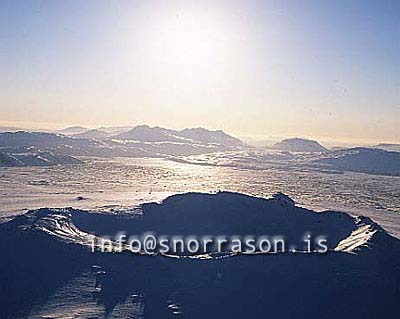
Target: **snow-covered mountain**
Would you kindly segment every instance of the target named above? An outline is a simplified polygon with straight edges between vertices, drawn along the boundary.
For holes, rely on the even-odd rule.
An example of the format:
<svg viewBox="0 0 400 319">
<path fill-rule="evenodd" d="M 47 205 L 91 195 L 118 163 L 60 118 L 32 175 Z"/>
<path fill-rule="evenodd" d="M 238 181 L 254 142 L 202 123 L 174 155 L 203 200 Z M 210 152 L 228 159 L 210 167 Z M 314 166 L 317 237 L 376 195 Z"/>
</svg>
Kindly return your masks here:
<svg viewBox="0 0 400 319">
<path fill-rule="evenodd" d="M 72 126 L 59 130 L 58 132 L 65 135 L 79 134 L 85 132 L 89 130 L 88 128 L 80 126 Z"/>
<path fill-rule="evenodd" d="M 115 139 L 133 140 L 145 142 L 165 142 L 188 143 L 209 144 L 213 144 L 230 147 L 238 147 L 243 146 L 243 142 L 238 139 L 227 134 L 221 130 L 214 131 L 203 128 L 188 128 L 180 131 L 158 127 L 151 127 L 147 125 L 141 125 L 135 127 L 128 131 L 114 136 Z"/>
<path fill-rule="evenodd" d="M 62 162 L 62 156 L 113 156 L 111 155 L 118 156 L 120 154 L 127 154 L 126 150 L 120 151 L 118 148 L 114 150 L 101 142 L 97 140 L 78 138 L 72 138 L 64 135 L 51 133 L 17 131 L 19 132 L 12 132 L 0 133 L 0 152 L 13 156 L 21 157 L 25 154 L 31 156 L 22 161 L 28 163 L 30 158 L 30 163 L 41 163 L 34 160 L 35 154 L 40 153 L 46 157 L 48 156 L 43 154 L 52 154 L 59 157 L 60 165 Z M 135 152 L 131 152 L 130 155 L 134 155 Z M 58 163 L 56 159 L 54 163 Z"/>
<path fill-rule="evenodd" d="M 98 130 L 105 132 L 112 135 L 118 134 L 129 131 L 129 130 L 133 128 L 133 126 L 115 126 L 109 127 L 101 126 L 103 127 L 99 127 Z"/>
<path fill-rule="evenodd" d="M 65 155 L 54 154 L 50 152 L 41 151 L 36 149 L 37 150 L 29 150 L 28 152 L 6 153 L 0 151 L 0 167 L 8 167 L 31 166 L 49 166 L 71 164 L 81 164 L 81 161 L 71 156 Z"/>
<path fill-rule="evenodd" d="M 157 127 L 137 126 L 126 132 L 114 135 L 101 130 L 90 130 L 79 134 L 68 136 L 60 134 L 37 132 L 27 132 L 23 131 L 0 133 L 0 151 L 10 155 L 23 152 L 17 148 L 35 148 L 58 155 L 82 156 L 119 157 L 165 157 L 171 159 L 198 164 L 233 166 L 258 169 L 273 167 L 296 169 L 309 169 L 327 171 L 348 171 L 387 175 L 400 175 L 400 153 L 362 147 L 346 149 L 328 150 L 315 141 L 300 139 L 288 139 L 275 144 L 273 149 L 245 147 L 240 140 L 221 131 L 213 131 L 202 128 L 186 129 L 179 131 Z M 12 163 L 13 159 L 3 155 L 4 163 Z"/>
<path fill-rule="evenodd" d="M 374 148 L 383 149 L 383 150 L 392 151 L 400 152 L 400 144 L 393 144 L 385 143 L 382 143 L 375 145 Z"/>
<path fill-rule="evenodd" d="M 0 225 L 0 270 L 0 318 L 99 318 L 104 317 L 127 318 L 166 318 L 183 316 L 193 318 L 236 318 L 320 318 L 333 319 L 398 318 L 400 293 L 398 285 L 400 278 L 400 241 L 387 233 L 369 218 L 351 216 L 345 213 L 329 211 L 319 213 L 298 207 L 287 196 L 280 194 L 270 199 L 258 198 L 236 193 L 223 192 L 216 194 L 191 193 L 171 196 L 161 203 L 148 203 L 136 208 L 137 213 L 120 216 L 72 209 L 40 209 L 29 212 Z M 273 253 L 234 253 L 229 252 L 185 255 L 160 253 L 149 255 L 130 252 L 125 244 L 121 248 L 114 242 L 106 246 L 116 250 L 112 253 L 102 252 L 96 243 L 96 253 L 91 252 L 91 241 L 117 236 L 122 230 L 127 236 L 147 233 L 181 235 L 190 234 L 190 238 L 200 238 L 204 235 L 244 238 L 250 234 L 283 238 L 286 244 L 293 244 L 297 248 Z M 308 249 L 307 237 L 314 246 L 320 236 L 325 237 L 328 250 L 324 254 Z"/>
<path fill-rule="evenodd" d="M 287 170 L 307 171 L 311 170 L 329 173 L 341 173 L 346 171 L 372 174 L 400 176 L 400 153 L 368 148 L 360 148 L 342 149 L 333 151 L 319 152 L 292 152 L 279 150 L 263 149 L 248 149 L 197 155 L 185 156 L 174 158 L 177 161 L 200 165 L 223 166 L 258 170 L 263 169 L 277 168 Z"/>
<path fill-rule="evenodd" d="M 38 132 L 27 132 L 23 131 L 0 133 L 0 149 L 12 154 L 14 148 L 25 147 L 34 147 L 57 154 L 62 154 L 74 156 L 141 157 L 164 157 L 180 155 L 188 155 L 201 154 L 220 151 L 224 151 L 239 147 L 240 141 L 220 131 L 211 131 L 204 129 L 193 129 L 178 131 L 157 127 L 152 128 L 143 124 L 142 126 L 137 126 L 126 132 L 114 135 L 101 130 L 90 130 L 77 134 L 71 134 L 68 136 L 61 134 Z"/>
<path fill-rule="evenodd" d="M 95 139 L 99 140 L 103 140 L 108 138 L 113 134 L 111 134 L 99 129 L 90 129 L 90 130 L 80 133 L 71 135 L 72 137 L 77 138 Z"/>
<path fill-rule="evenodd" d="M 203 128 L 199 127 L 200 128 L 187 128 L 183 130 L 178 132 L 179 136 L 195 141 L 197 141 L 208 144 L 213 143 L 227 146 L 238 147 L 243 146 L 243 142 L 239 139 L 227 134 L 221 130 L 217 130 L 213 131 Z"/>
<path fill-rule="evenodd" d="M 60 146 L 78 147 L 78 146 L 82 147 L 99 144 L 94 141 L 91 141 L 87 139 L 75 139 L 64 135 L 58 134 L 39 132 L 33 132 L 19 131 L 17 132 L 10 132 L 0 133 L 0 147 L 27 147 L 32 146 L 42 148 L 48 148 Z"/>
<path fill-rule="evenodd" d="M 334 151 L 326 154 L 323 158 L 314 161 L 314 163 L 324 164 L 333 169 L 373 174 L 394 175 L 400 175 L 400 152 L 392 152 L 379 149 L 375 149 L 360 147 L 353 148 Z"/>
<path fill-rule="evenodd" d="M 179 137 L 178 132 L 174 130 L 157 127 L 151 127 L 147 125 L 139 125 L 126 132 L 112 136 L 116 139 L 129 140 L 133 140 L 143 142 L 185 142 L 185 140 Z"/>
<path fill-rule="evenodd" d="M 298 138 L 288 138 L 290 139 L 285 139 L 280 142 L 276 143 L 272 146 L 273 149 L 280 150 L 295 152 L 324 152 L 328 150 L 318 142 L 313 140 Z"/>
<path fill-rule="evenodd" d="M 0 132 L 12 132 L 19 131 L 22 129 L 20 128 L 14 127 L 4 126 L 0 126 Z"/>
</svg>

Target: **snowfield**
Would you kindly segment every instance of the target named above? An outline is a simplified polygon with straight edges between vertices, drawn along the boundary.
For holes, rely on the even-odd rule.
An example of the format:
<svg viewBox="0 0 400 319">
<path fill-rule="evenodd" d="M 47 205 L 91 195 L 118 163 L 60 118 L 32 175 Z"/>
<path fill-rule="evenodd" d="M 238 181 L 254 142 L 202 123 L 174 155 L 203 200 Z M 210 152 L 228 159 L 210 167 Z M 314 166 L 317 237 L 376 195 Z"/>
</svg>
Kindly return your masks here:
<svg viewBox="0 0 400 319">
<path fill-rule="evenodd" d="M 134 127 L 87 129 L 77 126 L 57 133 L 28 132 L 0 133 L 0 318 L 64 319 L 89 318 L 297 318 L 397 318 L 400 311 L 400 153 L 377 148 L 327 149 L 316 141 L 296 138 L 283 140 L 272 147 L 250 147 L 225 132 L 196 128 L 179 131 L 142 125 Z M 134 252 L 112 239 L 122 232 L 128 236 L 140 236 L 149 232 L 162 236 L 229 237 L 268 236 L 284 238 L 286 248 L 266 253 L 259 248 L 252 252 L 210 248 L 206 251 L 154 252 L 148 254 L 144 248 Z M 110 239 L 112 251 L 105 252 L 100 242 Z M 327 252 L 321 253 L 318 238 L 324 238 Z"/>
</svg>

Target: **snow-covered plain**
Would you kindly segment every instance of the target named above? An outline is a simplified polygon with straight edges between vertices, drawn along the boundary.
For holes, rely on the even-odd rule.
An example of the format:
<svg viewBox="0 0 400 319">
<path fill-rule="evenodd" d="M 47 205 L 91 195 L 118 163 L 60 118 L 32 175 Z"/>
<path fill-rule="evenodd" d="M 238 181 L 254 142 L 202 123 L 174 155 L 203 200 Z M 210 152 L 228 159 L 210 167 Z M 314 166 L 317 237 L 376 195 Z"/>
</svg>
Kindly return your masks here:
<svg viewBox="0 0 400 319">
<path fill-rule="evenodd" d="M 180 158 L 172 160 L 149 158 L 79 158 L 84 164 L 41 167 L 0 167 L 0 248 L 3 257 L 0 262 L 0 317 L 40 319 L 109 318 L 263 318 L 267 315 L 277 318 L 305 317 L 310 318 L 397 318 L 399 311 L 400 249 L 400 177 L 317 169 L 299 165 L 298 159 L 291 165 L 276 165 L 283 153 L 268 153 L 272 161 L 254 161 L 235 152 Z M 175 227 L 196 235 L 208 230 L 241 230 L 243 234 L 262 230 L 277 231 L 277 235 L 296 236 L 307 230 L 320 231 L 331 240 L 328 254 L 318 255 L 299 254 L 260 256 L 238 256 L 213 260 L 191 261 L 165 257 L 133 256 L 129 254 L 88 253 L 87 234 L 92 233 L 101 236 L 124 230 L 141 229 L 133 218 L 138 211 L 146 212 L 150 219 L 148 223 L 159 232 L 174 232 Z M 289 195 L 299 207 L 281 207 L 269 198 L 278 191 Z M 320 211 L 326 210 L 341 211 L 372 218 L 355 217 L 342 213 L 321 213 L 305 210 L 299 206 Z M 55 207 L 51 209 L 25 212 L 42 207 Z M 305 163 L 313 155 L 303 153 Z M 186 192 L 199 192 L 216 195 L 190 194 Z M 56 207 L 75 207 L 62 210 Z M 147 202 L 163 203 L 158 206 Z M 200 161 L 192 165 L 188 161 Z M 227 190 L 236 193 L 220 193 Z"/>
<path fill-rule="evenodd" d="M 151 201 L 159 201 L 172 194 L 195 191 L 200 192 L 216 192 L 220 190 L 239 192 L 266 198 L 279 191 L 289 195 L 300 205 L 318 210 L 333 209 L 371 217 L 394 235 L 400 237 L 400 177 L 375 175 L 348 172 L 335 174 L 312 170 L 283 167 L 275 167 L 260 169 L 253 169 L 234 167 L 195 165 L 158 159 L 139 159 L 119 158 L 115 159 L 81 158 L 86 164 L 48 167 L 34 167 L 0 168 L 0 218 L 23 213 L 27 209 L 33 209 L 43 207 L 70 207 L 101 210 L 105 212 L 130 210 L 138 204 Z"/>
</svg>

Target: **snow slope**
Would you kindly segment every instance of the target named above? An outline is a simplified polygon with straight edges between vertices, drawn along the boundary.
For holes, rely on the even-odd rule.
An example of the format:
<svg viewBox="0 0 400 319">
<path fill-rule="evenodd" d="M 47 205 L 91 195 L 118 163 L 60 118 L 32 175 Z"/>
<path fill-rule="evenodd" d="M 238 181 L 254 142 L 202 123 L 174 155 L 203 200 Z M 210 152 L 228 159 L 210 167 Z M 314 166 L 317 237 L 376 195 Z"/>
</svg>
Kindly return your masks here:
<svg viewBox="0 0 400 319">
<path fill-rule="evenodd" d="M 321 159 L 314 161 L 314 163 L 324 164 L 336 170 L 341 170 L 359 172 L 374 174 L 390 175 L 399 176 L 400 174 L 400 152 L 394 152 L 378 149 L 373 149 L 360 147 L 354 148 L 334 151 L 328 154 Z"/>
<path fill-rule="evenodd" d="M 54 154 L 51 152 L 42 151 L 34 148 L 21 153 L 21 149 L 17 152 L 0 152 L 0 167 L 10 167 L 33 166 L 49 166 L 71 164 L 79 164 L 83 163 L 83 162 L 71 156 L 67 155 L 62 155 Z"/>
</svg>

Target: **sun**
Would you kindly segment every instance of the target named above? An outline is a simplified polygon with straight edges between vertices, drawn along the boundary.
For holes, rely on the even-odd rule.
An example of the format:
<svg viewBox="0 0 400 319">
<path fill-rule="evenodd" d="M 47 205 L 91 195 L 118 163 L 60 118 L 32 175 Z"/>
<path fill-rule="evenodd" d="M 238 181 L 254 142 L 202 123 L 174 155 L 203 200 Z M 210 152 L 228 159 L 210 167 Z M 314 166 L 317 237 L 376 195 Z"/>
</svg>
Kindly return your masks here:
<svg viewBox="0 0 400 319">
<path fill-rule="evenodd" d="M 188 68 L 194 71 L 213 68 L 227 60 L 230 53 L 230 44 L 228 38 L 229 30 L 224 24 L 223 20 L 208 12 L 204 12 L 186 8 L 186 10 L 175 10 L 167 11 L 160 15 L 153 24 L 147 38 L 148 50 L 156 63 L 161 63 L 167 66 L 175 67 L 177 72 L 183 69 Z"/>
<path fill-rule="evenodd" d="M 213 21 L 197 14 L 181 14 L 170 18 L 165 21 L 165 25 L 162 29 L 159 35 L 165 57 L 172 62 L 180 64 L 192 64 L 218 62 L 218 59 L 223 59 L 224 53 L 224 41 L 220 27 Z"/>
<path fill-rule="evenodd" d="M 238 70 L 237 62 L 242 59 L 243 53 L 241 46 L 237 44 L 238 27 L 233 15 L 228 13 L 221 5 L 215 6 L 206 6 L 199 2 L 179 2 L 179 5 L 165 4 L 152 10 L 146 8 L 146 14 L 142 14 L 139 21 L 135 20 L 136 27 L 132 33 L 130 50 L 133 54 L 125 56 L 140 57 L 140 62 L 132 60 L 133 67 L 127 71 L 136 87 L 140 87 L 140 81 L 150 81 L 152 90 L 151 95 L 155 92 L 164 96 L 163 103 L 167 103 L 183 105 L 195 105 L 194 101 L 201 97 L 212 95 L 221 87 L 221 83 L 227 82 L 232 76 L 232 70 Z M 135 74 L 139 74 L 138 70 L 143 71 L 144 77 L 138 79 Z M 230 94 L 228 91 L 222 94 Z"/>
</svg>

